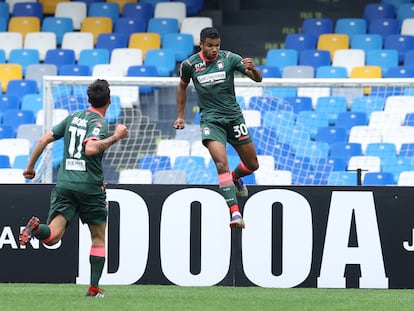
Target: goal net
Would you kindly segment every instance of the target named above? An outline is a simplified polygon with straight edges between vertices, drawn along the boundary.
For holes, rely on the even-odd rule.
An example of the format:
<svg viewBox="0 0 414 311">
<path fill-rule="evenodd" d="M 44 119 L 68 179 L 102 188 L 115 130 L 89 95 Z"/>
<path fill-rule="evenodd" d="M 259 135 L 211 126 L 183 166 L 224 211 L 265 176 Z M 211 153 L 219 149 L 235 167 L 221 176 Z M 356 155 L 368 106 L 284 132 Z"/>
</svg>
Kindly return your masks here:
<svg viewBox="0 0 414 311">
<path fill-rule="evenodd" d="M 361 183 L 367 172 L 393 172 L 394 183 L 398 183 L 399 172 L 414 170 L 407 145 L 414 142 L 414 121 L 410 113 L 414 111 L 414 81 L 409 79 L 266 79 L 260 83 L 255 83 L 246 78 L 235 78 L 236 95 L 257 150 L 260 169 L 244 179 L 247 184 L 280 185 L 305 185 L 354 184 Z M 104 165 L 106 183 L 164 183 L 217 184 L 217 175 L 214 164 L 200 140 L 199 118 L 196 93 L 190 84 L 186 109 L 186 128 L 182 130 L 173 130 L 173 123 L 176 117 L 176 90 L 178 78 L 123 77 L 119 78 L 108 78 L 111 88 L 111 103 L 106 118 L 112 133 L 117 123 L 125 123 L 129 129 L 129 136 L 111 147 L 105 152 Z M 87 87 L 97 77 L 77 77 L 52 76 L 44 78 L 44 129 L 49 129 L 69 113 L 88 107 L 86 91 Z M 46 152 L 38 165 L 38 177 L 35 182 L 55 182 L 57 169 L 63 156 L 61 142 L 57 141 Z M 233 148 L 227 146 L 230 169 L 234 168 L 240 160 Z M 394 165 L 397 160 L 404 161 L 405 166 Z"/>
</svg>

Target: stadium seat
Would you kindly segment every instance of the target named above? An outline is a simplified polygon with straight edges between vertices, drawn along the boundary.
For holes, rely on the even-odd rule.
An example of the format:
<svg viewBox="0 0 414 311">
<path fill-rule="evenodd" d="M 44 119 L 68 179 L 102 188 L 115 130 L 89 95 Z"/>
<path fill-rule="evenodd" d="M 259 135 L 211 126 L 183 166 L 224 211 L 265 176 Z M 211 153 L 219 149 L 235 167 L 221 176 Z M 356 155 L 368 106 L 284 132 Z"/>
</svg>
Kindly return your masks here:
<svg viewBox="0 0 414 311">
<path fill-rule="evenodd" d="M 361 18 L 340 18 L 336 21 L 335 28 L 335 33 L 338 33 L 347 34 L 351 40 L 354 35 L 361 34 L 365 34 L 367 31 L 367 23 L 365 19 Z"/>
<path fill-rule="evenodd" d="M 305 18 L 302 23 L 301 32 L 305 34 L 311 34 L 315 36 L 317 38 L 322 34 L 333 33 L 333 20 L 330 18 Z"/>
<path fill-rule="evenodd" d="M 151 170 L 152 174 L 155 174 L 156 171 L 162 169 L 171 169 L 172 165 L 171 164 L 171 160 L 169 156 L 151 155 L 145 155 L 138 160 L 138 169 L 147 169 Z"/>
<path fill-rule="evenodd" d="M 98 16 L 92 17 L 87 16 L 83 20 L 81 26 L 80 32 L 92 33 L 93 37 L 93 43 L 96 44 L 99 35 L 103 33 L 112 33 L 113 29 L 113 23 L 111 18 L 103 16 L 103 17 Z"/>
<path fill-rule="evenodd" d="M 382 69 L 380 66 L 372 65 L 367 65 L 363 66 L 353 67 L 350 74 L 350 78 L 381 78 L 382 76 Z"/>
<path fill-rule="evenodd" d="M 300 52 L 299 57 L 298 64 L 304 66 L 313 66 L 315 73 L 319 67 L 322 66 L 330 66 L 331 64 L 330 54 L 329 51 L 321 50 L 310 49 Z"/>
<path fill-rule="evenodd" d="M 114 29 L 113 32 L 115 33 L 119 33 L 124 34 L 127 38 L 127 42 L 129 42 L 129 39 L 132 33 L 142 33 L 146 31 L 146 26 L 147 26 L 145 21 L 141 19 L 132 17 L 121 17 L 119 18 L 118 18 L 114 25 Z"/>
<path fill-rule="evenodd" d="M 399 153 L 402 145 L 404 143 L 414 143 L 414 137 L 412 136 L 414 131 L 414 128 L 410 126 L 402 126 L 398 128 L 387 128 L 383 130 L 382 137 L 382 141 L 385 142 L 395 143 L 397 149 L 397 153 Z"/>
<path fill-rule="evenodd" d="M 167 156 L 170 158 L 172 167 L 174 166 L 176 157 L 179 156 L 186 156 L 190 155 L 190 145 L 189 141 L 185 140 L 169 139 L 163 139 L 158 142 L 156 151 L 156 155 L 161 156 Z"/>
<path fill-rule="evenodd" d="M 352 99 L 351 111 L 354 112 L 365 112 L 368 118 L 369 119 L 372 112 L 375 111 L 379 111 L 383 110 L 385 104 L 385 100 L 383 98 L 379 98 L 374 96 L 359 96 Z"/>
<path fill-rule="evenodd" d="M 393 49 L 398 51 L 398 64 L 402 64 L 404 61 L 406 53 L 411 50 L 414 50 L 414 37 L 410 35 L 392 34 L 394 35 L 389 35 L 385 37 L 384 41 L 384 45 L 383 48 L 387 50 L 388 49 Z"/>
<path fill-rule="evenodd" d="M 111 53 L 113 49 L 118 48 L 127 48 L 128 44 L 128 38 L 125 34 L 119 33 L 102 33 L 98 35 L 97 41 L 95 45 L 95 48 L 102 49 L 106 49 Z"/>
<path fill-rule="evenodd" d="M 40 32 L 41 30 L 40 20 L 38 17 L 28 16 L 17 16 L 15 17 L 11 17 L 9 20 L 8 28 L 8 32 L 16 32 L 21 33 L 23 39 L 23 41 L 27 33 L 32 32 Z"/>
<path fill-rule="evenodd" d="M 137 2 L 136 0 L 106 0 L 107 3 L 114 3 L 118 4 L 119 8 L 119 14 L 122 15 L 124 11 L 124 6 L 131 3 L 133 4 Z"/>
<path fill-rule="evenodd" d="M 372 115 L 371 116 L 369 122 L 369 126 L 375 128 L 393 128 L 401 126 L 402 121 L 401 120 L 401 114 L 396 112 L 380 111 L 375 111 L 370 114 Z"/>
<path fill-rule="evenodd" d="M 323 127 L 318 127 L 317 132 L 315 136 L 315 141 L 325 142 L 329 144 L 329 145 L 338 142 L 346 142 L 347 140 L 347 133 L 346 128 L 334 126 L 336 127 L 328 126 L 321 126 Z"/>
<path fill-rule="evenodd" d="M 329 65 L 331 66 L 321 66 L 317 68 L 315 76 L 317 78 L 348 78 L 348 74 L 347 69 L 346 67 L 339 66 L 335 66 Z"/>
<path fill-rule="evenodd" d="M 123 68 L 123 75 L 125 76 L 127 72 L 129 66 L 140 65 L 142 65 L 143 61 L 143 58 L 142 53 L 140 49 L 132 48 L 117 48 L 113 49 L 110 56 L 110 60 L 109 64 L 111 65 L 115 65 L 120 67 Z"/>
<path fill-rule="evenodd" d="M 156 18 L 174 18 L 178 20 L 178 21 L 179 27 L 186 16 L 187 18 L 186 8 L 186 4 L 183 2 L 168 1 L 170 2 L 159 2 L 155 5 L 153 17 Z"/>
<path fill-rule="evenodd" d="M 124 169 L 120 171 L 119 176 L 118 183 L 121 184 L 152 184 L 153 177 L 152 174 L 151 170 L 147 169 Z"/>
<path fill-rule="evenodd" d="M 175 58 L 176 62 L 180 62 L 186 59 L 194 53 L 193 38 L 191 34 L 170 33 L 163 36 L 162 42 L 162 47 L 165 49 L 172 49 L 175 53 Z"/>
<path fill-rule="evenodd" d="M 73 22 L 73 28 L 75 31 L 81 29 L 81 26 L 83 19 L 87 17 L 87 4 L 84 2 L 77 2 L 71 1 L 73 2 L 61 2 L 57 3 L 54 16 L 57 17 L 64 17 L 71 18 Z"/>
<path fill-rule="evenodd" d="M 283 69 L 287 66 L 296 66 L 298 63 L 298 53 L 296 50 L 292 49 L 272 49 L 267 51 L 266 60 L 266 65 L 269 66 L 273 66 L 278 67 L 282 73 Z"/>
<path fill-rule="evenodd" d="M 381 35 L 377 34 L 362 34 L 358 35 L 355 35 L 351 37 L 350 42 L 350 48 L 353 49 L 361 49 L 365 51 L 366 52 L 369 50 L 375 50 L 382 49 L 383 45 L 383 38 Z"/>
<path fill-rule="evenodd" d="M 4 19 L 4 23 L 5 22 L 7 26 L 10 16 L 10 6 L 8 2 L 0 2 L 0 18 Z"/>
<path fill-rule="evenodd" d="M 167 77 L 172 76 L 175 72 L 176 67 L 175 54 L 174 50 L 168 49 L 154 49 L 152 50 L 148 50 L 146 56 L 144 60 L 144 64 L 147 65 L 156 66 L 159 76 Z"/>
<path fill-rule="evenodd" d="M 44 64 L 53 64 L 57 66 L 59 69 L 59 66 L 66 65 L 74 65 L 76 62 L 75 54 L 74 50 L 70 49 L 66 49 L 61 48 L 57 49 L 51 49 L 47 50 L 44 62 Z"/>
<path fill-rule="evenodd" d="M 3 120 L 2 124 L 12 126 L 14 131 L 15 137 L 17 134 L 17 132 L 19 125 L 24 124 L 34 124 L 35 122 L 35 117 L 33 112 L 29 110 L 13 109 L 8 109 L 10 110 L 5 110 L 3 113 Z"/>
<path fill-rule="evenodd" d="M 43 62 L 45 60 L 46 52 L 49 50 L 57 48 L 57 41 L 56 34 L 53 32 L 39 31 L 41 32 L 30 32 L 26 34 L 23 45 L 24 49 L 34 49 L 38 51 L 39 62 Z"/>
<path fill-rule="evenodd" d="M 93 68 L 92 72 L 92 76 L 97 77 L 121 77 L 125 76 L 125 68 L 123 65 L 107 64 L 96 64 Z"/>
<path fill-rule="evenodd" d="M 412 171 L 401 171 L 398 178 L 397 183 L 398 186 L 413 186 L 414 184 L 414 170 Z"/>
<path fill-rule="evenodd" d="M 414 67 L 410 66 L 399 66 L 395 67 L 392 67 L 388 68 L 387 72 L 384 74 L 384 78 L 413 78 L 414 76 Z"/>
<path fill-rule="evenodd" d="M 144 76 L 151 77 L 156 77 L 160 76 L 158 74 L 157 67 L 152 65 L 137 65 L 135 66 L 129 66 L 127 70 L 126 76 L 131 76 L 146 77 Z M 143 94 L 148 94 L 153 92 L 154 88 L 155 87 L 147 86 L 142 86 L 140 87 L 139 88 L 139 92 Z"/>
<path fill-rule="evenodd" d="M 346 142 L 338 142 L 330 145 L 330 158 L 338 158 L 343 159 L 343 160 L 347 166 L 350 157 L 355 156 L 359 156 L 363 155 L 362 145 L 360 143 Z"/>
<path fill-rule="evenodd" d="M 7 155 L 0 155 L 0 167 L 1 169 L 6 168 L 11 168 L 9 156 Z"/>
<path fill-rule="evenodd" d="M 17 130 L 16 138 L 27 139 L 28 139 L 31 147 L 33 147 L 36 142 L 43 136 L 44 132 L 44 127 L 43 125 L 33 124 L 20 124 Z M 14 163 L 14 167 L 15 165 L 17 163 Z"/>
<path fill-rule="evenodd" d="M 293 112 L 294 111 L 266 111 L 263 116 L 263 124 L 261 125 L 272 128 L 278 131 L 285 131 L 294 126 L 295 122 L 296 116 Z"/>
<path fill-rule="evenodd" d="M 0 183 L 7 184 L 22 184 L 26 183 L 26 180 L 23 175 L 23 169 L 9 168 L 2 168 L 4 169 L 0 169 Z"/>
<path fill-rule="evenodd" d="M 402 3 L 396 7 L 396 16 L 395 18 L 401 22 L 405 19 L 412 18 L 414 18 L 414 6 L 411 0 L 403 0 L 407 2 L 403 3 Z"/>
<path fill-rule="evenodd" d="M 298 156 L 305 157 L 309 157 L 312 163 L 313 165 L 317 159 L 322 158 L 328 158 L 329 152 L 329 145 L 327 142 L 319 141 L 309 141 L 306 143 L 295 146 L 295 155 Z"/>
<path fill-rule="evenodd" d="M 211 17 L 197 16 L 190 16 L 192 17 L 187 17 L 182 21 L 179 32 L 182 33 L 188 33 L 193 35 L 193 42 L 194 46 L 198 46 L 199 45 L 200 37 L 200 33 L 203 28 L 208 27 L 212 27 L 213 25 L 213 20 Z"/>
<path fill-rule="evenodd" d="M 94 2 L 96 3 L 91 3 L 88 8 L 87 15 L 89 17 L 107 17 L 111 19 L 114 25 L 115 21 L 116 22 L 120 15 L 120 7 L 118 3 L 112 2 Z"/>
<path fill-rule="evenodd" d="M 339 113 L 347 111 L 347 101 L 346 97 L 342 96 L 322 96 L 317 99 L 315 109 L 314 107 L 314 112 L 327 117 L 329 124 L 335 124 Z"/>
<path fill-rule="evenodd" d="M 80 51 L 80 53 L 79 58 L 77 64 L 80 65 L 84 65 L 89 67 L 89 75 L 91 75 L 93 70 L 93 67 L 98 64 L 109 64 L 110 56 L 110 52 L 106 49 L 84 49 Z"/>
<path fill-rule="evenodd" d="M 389 172 L 393 174 L 395 182 L 398 183 L 399 177 L 400 179 L 400 174 L 405 171 L 414 171 L 414 163 L 412 157 L 397 157 L 395 158 L 390 158 L 384 159 L 381 164 L 381 168 L 382 172 Z"/>
<path fill-rule="evenodd" d="M 316 47 L 317 37 L 312 34 L 308 34 L 300 33 L 298 34 L 287 34 L 284 43 L 284 48 L 287 49 L 292 49 L 296 50 L 299 53 L 305 50 L 314 50 Z"/>
<path fill-rule="evenodd" d="M 63 36 L 66 32 L 74 32 L 73 21 L 71 18 L 67 17 L 62 17 L 48 16 L 43 19 L 41 27 L 41 31 L 44 32 L 54 32 L 56 36 L 56 42 L 57 46 L 62 44 Z"/>
<path fill-rule="evenodd" d="M 347 132 L 348 135 L 350 130 L 353 126 L 365 125 L 369 124 L 368 123 L 368 121 L 367 116 L 365 112 L 360 112 L 344 111 L 337 114 L 337 118 L 335 122 L 335 126 L 337 127 L 344 128 Z"/>
<path fill-rule="evenodd" d="M 160 49 L 161 47 L 161 38 L 160 34 L 156 33 L 152 33 L 146 32 L 144 33 L 135 33 L 131 34 L 128 45 L 128 48 L 136 48 L 141 50 L 143 59 L 145 59 L 147 51 L 153 49 Z"/>
<path fill-rule="evenodd" d="M 371 20 L 375 19 L 384 18 L 395 18 L 395 9 L 393 5 L 385 3 L 367 3 L 364 8 L 363 14 L 363 18 L 367 20 L 369 26 Z"/>
<path fill-rule="evenodd" d="M 369 143 L 376 143 L 383 142 L 383 138 L 381 130 L 375 127 L 367 126 L 359 125 L 361 126 L 353 126 L 350 131 L 349 133 L 348 142 L 351 143 L 356 143 L 361 145 L 363 153 L 364 151 L 365 153 L 366 147 Z"/>
<path fill-rule="evenodd" d="M 326 50 L 330 51 L 331 59 L 332 61 L 336 50 L 344 49 L 348 49 L 350 44 L 349 41 L 349 36 L 345 34 L 325 33 L 326 34 L 321 34 L 318 38 L 317 45 L 317 49 L 320 50 Z"/>
<path fill-rule="evenodd" d="M 41 22 L 43 19 L 43 4 L 39 2 L 16 2 L 13 6 L 11 14 L 11 17 L 37 17 Z"/>
<path fill-rule="evenodd" d="M 124 9 L 122 13 L 122 17 L 129 17 L 141 19 L 145 21 L 145 25 L 147 25 L 149 20 L 153 17 L 154 12 L 154 8 L 152 4 L 150 3 L 146 3 L 141 1 L 138 3 L 127 3 L 124 5 Z"/>
<path fill-rule="evenodd" d="M 31 79 L 37 81 L 38 91 L 41 88 L 44 76 L 52 76 L 57 75 L 58 70 L 56 65 L 52 64 L 45 64 L 41 63 L 39 64 L 32 64 L 27 66 L 26 71 L 25 78 L 27 79 Z"/>
<path fill-rule="evenodd" d="M 400 119 L 401 123 L 403 122 L 407 113 L 414 112 L 414 96 L 402 95 L 398 96 L 388 96 L 385 101 L 384 111 L 387 112 L 395 112 L 400 114 Z"/>
<path fill-rule="evenodd" d="M 414 112 L 407 112 L 405 115 L 404 119 L 402 123 L 402 125 L 410 126 L 414 126 Z"/>
<path fill-rule="evenodd" d="M 349 76 L 351 72 L 353 67 L 365 66 L 365 51 L 361 49 L 340 49 L 335 51 L 332 62 L 332 66 L 341 67 L 345 67 L 347 70 L 347 75 Z"/>
<path fill-rule="evenodd" d="M 12 95 L 2 94 L 0 97 L 0 124 L 1 124 L 3 117 L 4 110 L 5 111 L 11 109 L 19 109 L 20 107 L 20 101 L 18 96 Z"/>
<path fill-rule="evenodd" d="M 24 95 L 29 94 L 36 94 L 37 92 L 37 83 L 35 80 L 25 79 L 14 79 L 10 80 L 7 86 L 5 94 L 18 97 L 19 101 L 20 103 Z"/>
<path fill-rule="evenodd" d="M 36 116 L 39 110 L 43 108 L 43 95 L 37 93 L 35 94 L 25 94 L 22 98 L 21 105 L 21 109 L 24 110 L 29 110 L 33 111 L 34 115 Z M 18 98 L 16 97 L 17 102 L 18 102 Z"/>
<path fill-rule="evenodd" d="M 180 28 L 179 22 L 178 19 L 174 18 L 164 18 L 158 17 L 160 18 L 152 17 L 148 22 L 147 28 L 147 32 L 156 33 L 160 34 L 162 40 L 165 34 L 170 33 L 178 33 Z"/>
<path fill-rule="evenodd" d="M 304 126 L 305 130 L 310 134 L 310 138 L 313 139 L 315 138 L 319 127 L 322 127 L 329 126 L 329 121 L 328 114 L 324 112 L 312 111 L 300 111 L 297 116 L 296 123 L 296 124 L 300 124 Z"/>
<path fill-rule="evenodd" d="M 255 66 L 260 70 L 261 70 L 263 78 L 279 78 L 281 77 L 281 73 L 278 67 L 274 66 L 260 65 Z"/>
<path fill-rule="evenodd" d="M 362 183 L 363 186 L 379 186 L 396 185 L 397 181 L 396 183 L 393 173 L 389 172 L 367 172 L 364 176 Z"/>
<path fill-rule="evenodd" d="M 373 156 L 377 156 L 380 157 L 381 161 L 384 161 L 384 159 L 397 157 L 397 152 L 395 144 L 391 143 L 385 143 L 379 142 L 381 143 L 373 143 L 367 144 L 366 150 L 365 151 L 365 155 Z"/>
<path fill-rule="evenodd" d="M 94 41 L 94 37 L 92 33 L 88 32 L 79 32 L 74 31 L 76 32 L 68 32 L 63 35 L 63 37 L 61 47 L 63 49 L 70 49 L 74 51 L 76 60 L 78 60 L 80 55 L 80 52 L 85 49 L 93 49 L 95 45 Z"/>
<path fill-rule="evenodd" d="M 91 75 L 90 71 L 89 66 L 85 65 L 73 64 L 69 64 L 67 65 L 63 65 L 59 66 L 58 71 L 58 75 L 63 76 L 87 76 Z"/>
<path fill-rule="evenodd" d="M 22 66 L 22 71 L 24 77 L 25 75 L 27 66 L 33 64 L 38 64 L 40 63 L 39 54 L 38 50 L 34 49 L 14 49 L 10 51 L 9 60 L 8 62 L 18 64 Z"/>
<path fill-rule="evenodd" d="M 7 89 L 7 86 L 10 80 L 18 79 L 22 79 L 23 77 L 23 70 L 21 65 L 17 64 L 0 64 L 0 83 L 2 90 L 3 93 L 5 93 Z"/>
<path fill-rule="evenodd" d="M 282 78 L 314 78 L 314 71 L 315 71 L 313 66 L 300 65 L 297 65 L 293 66 L 285 66 L 283 69 L 282 74 Z"/>
<path fill-rule="evenodd" d="M 376 34 L 381 35 L 384 39 L 389 35 L 396 34 L 400 34 L 401 28 L 401 22 L 393 18 L 379 18 L 377 19 L 372 19 L 369 24 L 368 29 L 368 33 L 371 34 Z"/>
<path fill-rule="evenodd" d="M 56 7 L 58 3 L 63 2 L 69 2 L 69 0 L 39 0 L 38 2 L 42 4 L 43 6 L 43 12 L 44 16 L 53 16 L 56 12 Z"/>
<path fill-rule="evenodd" d="M 296 96 L 292 97 L 288 97 L 284 98 L 285 101 L 290 104 L 290 106 L 293 108 L 293 112 L 296 114 L 303 110 L 313 110 L 312 99 L 311 97 L 303 96 Z"/>
</svg>

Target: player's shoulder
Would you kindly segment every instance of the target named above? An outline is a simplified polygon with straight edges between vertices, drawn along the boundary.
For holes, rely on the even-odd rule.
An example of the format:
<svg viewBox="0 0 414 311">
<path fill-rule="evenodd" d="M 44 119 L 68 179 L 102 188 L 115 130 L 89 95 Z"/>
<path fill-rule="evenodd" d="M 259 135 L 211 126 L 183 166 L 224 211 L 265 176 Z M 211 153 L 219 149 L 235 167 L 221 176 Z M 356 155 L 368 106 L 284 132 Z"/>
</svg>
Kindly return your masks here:
<svg viewBox="0 0 414 311">
<path fill-rule="evenodd" d="M 185 60 L 182 63 L 183 66 L 187 66 L 191 67 L 198 63 L 202 61 L 200 56 L 199 53 L 195 53 L 190 56 Z"/>
</svg>

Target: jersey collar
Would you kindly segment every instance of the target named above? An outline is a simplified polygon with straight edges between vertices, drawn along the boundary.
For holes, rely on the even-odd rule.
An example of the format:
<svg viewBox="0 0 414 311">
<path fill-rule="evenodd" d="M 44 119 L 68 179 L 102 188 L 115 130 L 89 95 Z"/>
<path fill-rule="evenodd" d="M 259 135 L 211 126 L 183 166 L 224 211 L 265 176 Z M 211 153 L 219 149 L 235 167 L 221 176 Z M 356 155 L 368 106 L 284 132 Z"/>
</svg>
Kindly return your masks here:
<svg viewBox="0 0 414 311">
<path fill-rule="evenodd" d="M 218 58 L 219 54 L 218 52 L 217 56 L 213 59 L 209 59 L 205 58 L 201 50 L 199 53 L 199 56 L 203 61 L 208 62 L 213 62 Z"/>
<path fill-rule="evenodd" d="M 99 112 L 96 108 L 92 107 L 90 107 L 87 109 L 99 115 L 103 118 L 104 118 L 104 117 L 101 112 Z"/>
</svg>

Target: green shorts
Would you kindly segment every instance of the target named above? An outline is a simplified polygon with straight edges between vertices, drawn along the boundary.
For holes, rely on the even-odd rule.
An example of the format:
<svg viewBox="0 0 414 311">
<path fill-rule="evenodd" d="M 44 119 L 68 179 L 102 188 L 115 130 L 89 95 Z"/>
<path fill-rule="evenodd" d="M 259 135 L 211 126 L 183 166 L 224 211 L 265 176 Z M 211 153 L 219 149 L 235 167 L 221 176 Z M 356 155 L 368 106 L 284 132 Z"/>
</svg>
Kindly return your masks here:
<svg viewBox="0 0 414 311">
<path fill-rule="evenodd" d="M 245 123 L 245 119 L 241 113 L 240 116 L 235 119 L 221 118 L 215 119 L 214 121 L 208 120 L 201 120 L 201 133 L 203 144 L 205 145 L 207 140 L 219 141 L 224 144 L 228 143 L 227 142 L 233 146 L 242 145 L 251 142 L 252 140 L 247 127 Z"/>
<path fill-rule="evenodd" d="M 98 225 L 106 222 L 108 213 L 106 197 L 106 191 L 98 194 L 88 194 L 67 189 L 55 187 L 51 193 L 51 202 L 48 217 L 48 223 L 58 214 L 62 214 L 69 224 L 70 224 L 76 215 L 79 214 L 79 217 L 83 223 L 94 225 Z"/>
</svg>

